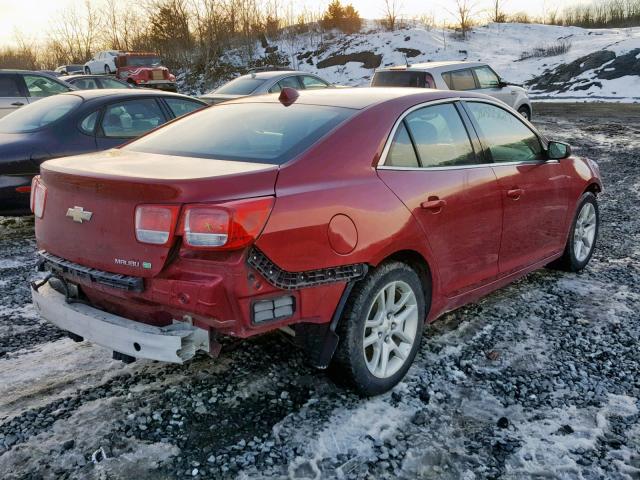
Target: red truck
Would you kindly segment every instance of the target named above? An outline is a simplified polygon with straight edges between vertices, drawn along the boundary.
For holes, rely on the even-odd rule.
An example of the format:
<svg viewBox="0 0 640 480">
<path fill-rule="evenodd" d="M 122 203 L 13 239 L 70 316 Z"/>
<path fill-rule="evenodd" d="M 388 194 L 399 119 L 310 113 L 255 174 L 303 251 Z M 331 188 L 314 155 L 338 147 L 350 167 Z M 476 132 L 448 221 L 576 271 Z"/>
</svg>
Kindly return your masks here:
<svg viewBox="0 0 640 480">
<path fill-rule="evenodd" d="M 149 52 L 124 52 L 119 54 L 115 60 L 117 77 L 136 86 L 154 88 L 175 92 L 177 91 L 176 80 L 175 76 L 170 72 L 168 68 L 162 65 L 162 61 L 158 54 Z"/>
</svg>

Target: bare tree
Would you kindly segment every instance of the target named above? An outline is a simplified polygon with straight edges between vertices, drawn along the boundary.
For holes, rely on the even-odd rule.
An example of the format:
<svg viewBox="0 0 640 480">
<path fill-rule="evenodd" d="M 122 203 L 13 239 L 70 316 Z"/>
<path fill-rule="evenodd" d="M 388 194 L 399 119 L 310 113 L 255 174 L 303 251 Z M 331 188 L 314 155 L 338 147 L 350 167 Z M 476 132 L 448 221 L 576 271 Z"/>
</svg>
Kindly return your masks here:
<svg viewBox="0 0 640 480">
<path fill-rule="evenodd" d="M 476 9 L 476 4 L 471 2 L 473 0 L 455 0 L 455 10 L 451 13 L 455 16 L 457 24 L 461 32 L 463 38 L 467 39 L 467 33 L 471 28 L 473 24 L 473 20 L 472 19 Z"/>
<path fill-rule="evenodd" d="M 384 0 L 383 15 L 383 24 L 387 29 L 392 31 L 396 29 L 402 6 L 400 0 Z"/>
<path fill-rule="evenodd" d="M 56 60 L 60 63 L 82 63 L 91 57 L 93 51 L 97 46 L 102 26 L 102 20 L 101 13 L 93 7 L 90 1 L 86 0 L 83 13 L 74 8 L 64 9 L 54 21 L 50 34 L 50 42 L 49 46 L 55 53 Z"/>
<path fill-rule="evenodd" d="M 504 23 L 507 19 L 506 13 L 504 11 L 504 5 L 506 2 L 506 0 L 492 0 L 491 8 L 490 13 L 490 21 L 496 23 Z"/>
</svg>

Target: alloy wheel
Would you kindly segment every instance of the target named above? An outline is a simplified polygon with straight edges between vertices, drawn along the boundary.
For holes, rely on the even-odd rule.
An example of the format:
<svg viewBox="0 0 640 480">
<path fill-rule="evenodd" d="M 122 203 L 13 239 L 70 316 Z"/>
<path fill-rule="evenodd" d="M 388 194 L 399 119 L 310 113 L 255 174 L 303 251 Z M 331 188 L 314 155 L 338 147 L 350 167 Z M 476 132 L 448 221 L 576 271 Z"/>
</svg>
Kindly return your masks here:
<svg viewBox="0 0 640 480">
<path fill-rule="evenodd" d="M 363 351 L 367 367 L 370 373 L 379 378 L 389 378 L 399 371 L 405 363 L 413 347 L 418 329 L 419 316 L 416 296 L 412 288 L 403 281 L 392 281 L 379 290 L 368 311 L 365 323 L 363 339 Z"/>
<path fill-rule="evenodd" d="M 573 234 L 573 246 L 575 257 L 578 262 L 582 262 L 586 260 L 590 254 L 594 243 L 596 232 L 596 224 L 597 220 L 595 208 L 592 203 L 587 202 L 583 206 L 577 218 Z"/>
</svg>

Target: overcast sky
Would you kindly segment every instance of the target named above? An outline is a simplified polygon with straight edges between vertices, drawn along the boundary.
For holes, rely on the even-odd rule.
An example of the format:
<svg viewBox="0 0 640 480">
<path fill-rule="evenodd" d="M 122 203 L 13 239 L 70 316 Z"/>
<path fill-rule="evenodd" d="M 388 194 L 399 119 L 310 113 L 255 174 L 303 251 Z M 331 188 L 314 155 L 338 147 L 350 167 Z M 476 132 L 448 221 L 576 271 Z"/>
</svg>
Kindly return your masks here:
<svg viewBox="0 0 640 480">
<path fill-rule="evenodd" d="M 55 17 L 58 11 L 74 5 L 82 6 L 84 0 L 0 0 L 0 46 L 14 43 L 14 34 L 16 27 L 29 39 L 38 40 L 43 39 L 47 30 L 49 21 Z M 445 19 L 454 8 L 454 0 L 400 0 L 402 14 L 408 17 L 413 17 L 425 14 L 432 14 L 439 20 Z M 589 3 L 589 0 L 505 0 L 505 10 L 510 12 L 525 11 L 533 16 L 541 15 L 545 10 L 582 3 Z M 381 18 L 383 11 L 384 0 L 351 0 L 353 4 L 364 18 Z M 291 0 L 301 8 L 305 6 L 316 11 L 324 8 L 329 1 Z M 481 15 L 491 3 L 491 0 L 476 0 L 477 10 Z M 102 0 L 90 0 L 94 3 L 100 4 Z M 288 0 L 282 0 L 283 5 Z M 126 0 L 132 2 L 138 0 Z"/>
</svg>

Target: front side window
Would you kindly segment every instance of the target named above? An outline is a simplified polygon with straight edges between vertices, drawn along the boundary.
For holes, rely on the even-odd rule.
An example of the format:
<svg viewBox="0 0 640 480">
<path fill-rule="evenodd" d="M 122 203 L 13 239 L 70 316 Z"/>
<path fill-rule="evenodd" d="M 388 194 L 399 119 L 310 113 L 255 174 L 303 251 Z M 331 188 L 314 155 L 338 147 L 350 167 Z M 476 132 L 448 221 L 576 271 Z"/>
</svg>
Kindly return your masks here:
<svg viewBox="0 0 640 480">
<path fill-rule="evenodd" d="M 544 160 L 544 150 L 536 134 L 511 113 L 495 105 L 478 102 L 467 102 L 468 109 L 478 125 L 483 142 L 488 149 L 494 162 L 520 162 Z"/>
<path fill-rule="evenodd" d="M 105 137 L 126 138 L 131 138 L 139 136 L 164 123 L 166 120 L 160 108 L 154 99 L 138 99 L 107 106 L 101 125 Z"/>
<path fill-rule="evenodd" d="M 70 95 L 59 95 L 44 99 L 23 107 L 0 119 L 0 133 L 24 133 L 38 130 L 60 119 L 82 104 L 82 100 L 79 96 L 68 94 Z"/>
<path fill-rule="evenodd" d="M 329 85 L 325 82 L 315 77 L 306 75 L 301 77 L 301 81 L 305 89 L 313 90 L 311 89 L 320 89 L 327 88 Z"/>
<path fill-rule="evenodd" d="M 451 90 L 455 90 L 462 91 L 476 89 L 475 79 L 471 70 L 472 69 L 465 69 L 463 70 L 456 70 L 445 73 L 442 74 L 443 79 L 447 85 Z"/>
<path fill-rule="evenodd" d="M 400 124 L 395 134 L 386 160 L 385 165 L 403 167 L 419 167 L 419 164 L 413 144 L 406 128 L 405 122 L 403 120 Z"/>
<path fill-rule="evenodd" d="M 449 103 L 422 108 L 411 113 L 405 119 L 407 127 L 413 138 L 420 162 L 422 167 L 433 167 L 471 165 L 476 163 L 474 152 L 465 127 L 455 106 Z"/>
<path fill-rule="evenodd" d="M 499 78 L 492 69 L 486 66 L 482 66 L 474 69 L 479 84 L 479 88 L 497 88 L 499 85 Z"/>
<path fill-rule="evenodd" d="M 20 92 L 17 79 L 15 76 L 4 75 L 0 75 L 0 97 L 19 97 L 23 96 Z"/>
<path fill-rule="evenodd" d="M 28 90 L 31 97 L 45 97 L 70 91 L 71 89 L 53 80 L 43 76 L 33 75 L 24 75 L 24 79 Z"/>
<path fill-rule="evenodd" d="M 251 103 L 222 104 L 204 109 L 158 130 L 124 147 L 135 151 L 218 160 L 230 160 L 256 163 L 283 164 L 305 150 L 353 114 L 355 110 L 344 108 L 297 104 L 285 107 L 279 103 Z"/>
<path fill-rule="evenodd" d="M 165 98 L 164 100 L 166 101 L 174 115 L 177 117 L 179 117 L 203 107 L 204 106 L 196 102 L 191 101 L 178 98 Z"/>
</svg>

